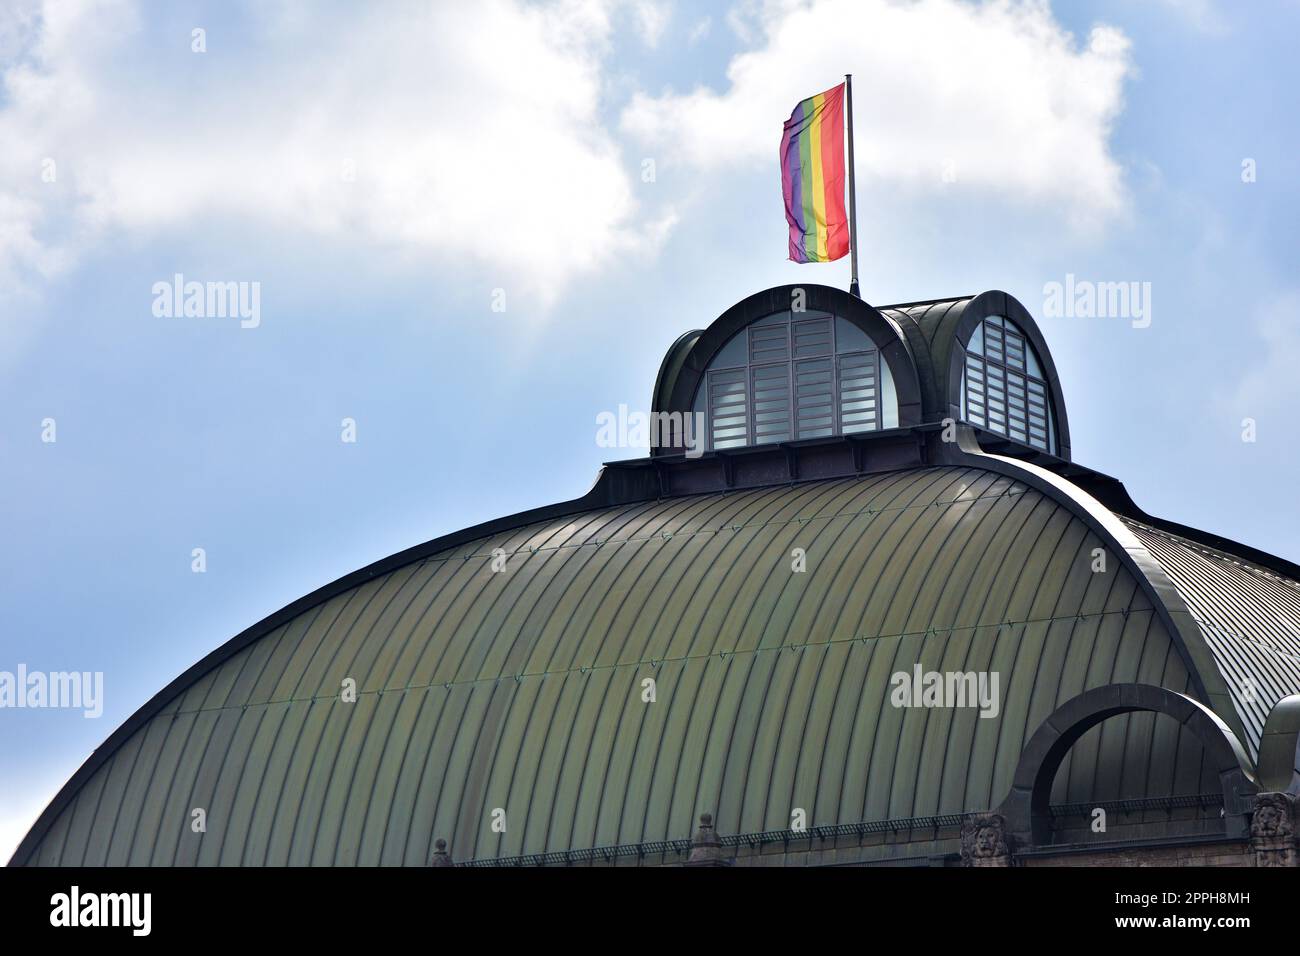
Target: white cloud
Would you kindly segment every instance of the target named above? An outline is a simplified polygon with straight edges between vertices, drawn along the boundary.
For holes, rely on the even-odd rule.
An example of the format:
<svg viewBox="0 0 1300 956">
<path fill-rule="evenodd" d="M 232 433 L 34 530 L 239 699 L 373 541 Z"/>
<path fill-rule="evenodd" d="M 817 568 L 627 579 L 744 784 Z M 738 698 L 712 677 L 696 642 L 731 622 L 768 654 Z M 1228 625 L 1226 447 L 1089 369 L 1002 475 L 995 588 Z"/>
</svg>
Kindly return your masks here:
<svg viewBox="0 0 1300 956">
<path fill-rule="evenodd" d="M 687 41 L 689 45 L 693 46 L 708 36 L 711 30 L 712 24 L 712 17 L 706 16 L 693 25 L 689 31 Z"/>
<path fill-rule="evenodd" d="M 1274 412 L 1282 413 L 1285 419 L 1290 419 L 1294 408 L 1300 403 L 1300 381 L 1294 371 L 1300 367 L 1300 291 L 1290 291 L 1276 296 L 1259 307 L 1253 331 L 1259 344 L 1257 361 L 1245 367 L 1232 396 L 1236 411 L 1244 416 L 1262 419 Z"/>
<path fill-rule="evenodd" d="M 1131 69 L 1129 40 L 1114 27 L 1096 26 L 1082 45 L 1055 21 L 1046 2 L 995 2 L 979 5 L 949 0 L 898 3 L 891 0 L 782 0 L 761 4 L 748 0 L 732 10 L 729 25 L 756 47 L 735 57 L 728 67 L 729 88 L 721 92 L 706 88 L 654 97 L 638 94 L 622 115 L 623 129 L 657 149 L 660 157 L 719 172 L 734 163 L 774 163 L 782 123 L 798 100 L 835 85 L 842 71 L 854 73 L 855 142 L 859 175 L 921 190 L 941 188 L 941 171 L 948 162 L 963 185 L 997 191 L 1031 205 L 1048 206 L 1080 227 L 1092 227 L 1122 212 L 1127 202 L 1120 168 L 1108 149 L 1111 126 L 1123 107 L 1123 82 Z"/>
<path fill-rule="evenodd" d="M 632 8 L 643 42 L 650 48 L 657 47 L 671 19 L 672 7 L 663 0 L 632 0 Z"/>
<path fill-rule="evenodd" d="M 189 32 L 165 34 L 130 0 L 48 1 L 34 19 L 28 3 L 0 17 L 0 278 L 4 283 L 38 281 L 61 270 L 88 246 L 120 234 L 146 238 L 181 230 L 192 235 L 214 218 L 335 237 L 352 237 L 428 261 L 484 268 L 492 282 L 550 299 L 569 281 L 624 251 L 652 245 L 663 229 L 640 224 L 633 192 L 634 168 L 599 122 L 602 60 L 609 50 L 609 5 L 599 0 L 564 0 L 538 5 L 508 0 L 351 8 L 341 13 L 255 6 L 256 36 L 234 35 L 211 24 L 205 54 L 191 53 Z M 55 184 L 40 179 L 45 157 L 58 163 Z M 354 164 L 355 181 L 346 181 L 347 162 Z"/>
<path fill-rule="evenodd" d="M 1226 30 L 1227 24 L 1213 0 L 1158 0 L 1162 6 L 1185 19 L 1191 26 L 1200 31 L 1211 34 L 1219 34 Z"/>
</svg>

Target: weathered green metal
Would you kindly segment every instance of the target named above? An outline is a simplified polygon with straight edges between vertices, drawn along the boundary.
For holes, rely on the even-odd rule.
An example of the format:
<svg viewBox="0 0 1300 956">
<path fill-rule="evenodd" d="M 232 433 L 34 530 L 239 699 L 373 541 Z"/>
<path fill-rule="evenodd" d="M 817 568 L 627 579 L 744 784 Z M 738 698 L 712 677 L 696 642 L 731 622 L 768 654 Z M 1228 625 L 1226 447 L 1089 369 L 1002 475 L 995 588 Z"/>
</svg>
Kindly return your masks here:
<svg viewBox="0 0 1300 956">
<path fill-rule="evenodd" d="M 1266 720 L 1276 703 L 1300 689 L 1300 584 L 1245 559 L 1130 519 L 1127 523 L 1173 581 L 1210 648 L 1232 694 L 1233 705 L 1246 733 L 1244 742 L 1251 753 L 1257 754 Z"/>
<path fill-rule="evenodd" d="M 1269 713 L 1261 739 L 1258 766 L 1258 779 L 1262 790 L 1295 794 L 1300 793 L 1300 694 L 1292 694 L 1281 699 Z"/>
<path fill-rule="evenodd" d="M 738 842 L 786 832 L 800 810 L 810 832 L 838 837 L 952 826 L 1008 797 L 1028 740 L 1050 718 L 1136 684 L 1168 708 L 1112 708 L 1068 747 L 1046 804 L 1036 771 L 1039 830 L 1061 806 L 1167 808 L 1204 830 L 1204 795 L 1213 793 L 1240 829 L 1239 792 L 1263 739 L 1268 780 L 1296 779 L 1295 697 L 1269 717 L 1273 704 L 1300 690 L 1300 568 L 1272 556 L 1144 514 L 1115 480 L 1071 463 L 1065 405 L 1050 355 L 1030 315 L 1004 292 L 873 309 L 838 289 L 801 286 L 807 305 L 845 315 L 881 343 L 899 389 L 900 429 L 684 457 L 663 448 L 647 459 L 609 464 L 586 497 L 487 523 L 397 554 L 309 595 L 232 639 L 168 686 L 112 735 L 57 796 L 15 854 L 14 864 L 408 864 L 612 858 L 681 851 L 702 813 Z M 1009 314 L 1033 341 L 1054 395 L 1058 456 L 943 421 L 960 416 L 957 344 L 987 314 Z M 654 388 L 655 411 L 688 411 L 709 356 L 748 321 L 790 306 L 795 286 L 757 292 L 671 347 Z M 915 669 L 999 675 L 996 717 L 969 707 L 898 707 L 890 691 Z M 1219 759 L 1175 717 L 1181 694 L 1207 710 L 1229 749 L 1239 746 L 1242 785 L 1225 796 Z M 907 852 L 944 851 L 931 833 Z M 205 832 L 190 828 L 194 809 L 206 812 Z"/>
<path fill-rule="evenodd" d="M 323 600 L 216 665 L 135 730 L 87 779 L 18 862 L 53 864 L 426 864 L 436 838 L 447 837 L 457 861 L 683 838 L 706 811 L 737 833 L 785 829 L 799 807 L 814 827 L 987 809 L 1004 797 L 1026 736 L 1057 706 L 1088 688 L 1129 680 L 1189 692 L 1189 674 L 1138 582 L 1118 561 L 1094 574 L 1093 550 L 1108 547 L 1070 508 L 1021 483 L 979 468 L 934 467 L 870 476 L 633 503 L 525 525 L 416 560 Z M 1145 714 L 1108 721 L 1076 744 L 1056 781 L 1057 803 L 1212 792 L 1198 742 Z M 980 718 L 974 709 L 904 709 L 890 703 L 890 678 L 916 665 L 928 671 L 999 671 L 1002 695 L 997 718 Z M 341 685 L 350 676 L 361 690 L 355 703 L 342 702 Z M 207 832 L 192 833 L 190 812 L 206 809 Z M 795 547 L 807 551 L 807 571 L 791 571 Z M 642 701 L 646 678 L 656 681 L 656 702 Z M 506 553 L 505 572 L 491 570 L 496 548 Z M 505 833 L 491 827 L 497 809 L 505 810 Z"/>
</svg>

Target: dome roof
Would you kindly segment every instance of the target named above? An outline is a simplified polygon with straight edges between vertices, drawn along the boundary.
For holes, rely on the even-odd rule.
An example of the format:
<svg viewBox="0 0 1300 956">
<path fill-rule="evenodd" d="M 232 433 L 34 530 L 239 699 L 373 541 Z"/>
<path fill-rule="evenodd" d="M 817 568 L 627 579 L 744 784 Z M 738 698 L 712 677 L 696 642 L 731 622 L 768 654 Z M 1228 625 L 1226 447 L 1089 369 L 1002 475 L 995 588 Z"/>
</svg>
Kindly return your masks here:
<svg viewBox="0 0 1300 956">
<path fill-rule="evenodd" d="M 1107 688 L 1146 685 L 1175 702 L 1089 724 L 1049 783 L 1052 804 L 1079 805 L 1224 793 L 1230 819 L 1241 812 L 1226 789 L 1224 766 L 1249 790 L 1262 747 L 1283 773 L 1293 737 L 1267 729 L 1273 705 L 1300 688 L 1300 570 L 1276 558 L 1143 514 L 1114 479 L 1025 447 L 1018 457 L 988 453 L 975 429 L 919 421 L 880 433 L 608 464 L 587 496 L 468 529 L 403 552 L 315 592 L 239 635 L 175 680 L 113 734 L 61 791 L 17 850 L 13 864 L 426 864 L 443 838 L 460 862 L 633 847 L 638 858 L 662 857 L 706 812 L 742 840 L 787 832 L 797 811 L 828 833 L 914 832 L 1015 798 L 1028 743 L 1063 707 L 1103 698 Z M 870 310 L 896 328 L 899 354 L 930 357 L 913 379 L 928 411 L 944 396 L 941 330 L 993 303 Z M 930 672 L 996 678 L 997 694 L 978 705 L 935 708 L 899 704 L 898 688 Z M 683 401 L 682 376 L 708 362 L 692 352 L 709 332 L 680 338 L 659 375 L 657 409 Z M 1210 745 L 1183 717 L 1190 700 L 1224 736 Z M 883 860 L 895 853 L 886 839 L 863 852 Z M 207 815 L 204 833 L 190 828 L 196 808 Z"/>
<path fill-rule="evenodd" d="M 992 806 L 1005 794 L 1026 736 L 1058 705 L 1085 690 L 1121 681 L 1153 684 L 1199 696 L 1197 685 L 1141 582 L 1118 560 L 1107 575 L 1090 571 L 1092 549 L 1114 548 L 1066 505 L 1018 480 L 976 467 L 941 466 L 783 486 L 631 503 L 532 522 L 435 550 L 353 583 L 282 619 L 177 686 L 83 777 L 19 859 L 40 864 L 421 864 L 441 835 L 466 859 L 668 840 L 687 832 L 701 811 L 711 810 L 738 832 L 780 830 L 798 807 L 819 825 L 957 813 Z M 1077 760 L 1057 777 L 1056 800 L 1069 803 L 1210 790 L 1193 741 L 1155 735 L 1150 715 L 1131 716 L 1136 744 L 1121 732 L 1094 735 L 1088 761 Z M 1000 712 L 899 709 L 889 703 L 891 676 L 923 670 L 1001 672 Z M 186 826 L 193 807 L 207 810 L 208 832 L 193 835 Z M 805 549 L 807 571 L 792 572 L 792 549 Z M 340 700 L 345 678 L 356 681 L 356 703 Z M 489 827 L 496 808 L 505 809 L 506 833 Z M 1142 769 L 1131 777 L 1098 769 L 1129 764 Z M 655 702 L 642 701 L 645 679 L 655 680 Z"/>
</svg>

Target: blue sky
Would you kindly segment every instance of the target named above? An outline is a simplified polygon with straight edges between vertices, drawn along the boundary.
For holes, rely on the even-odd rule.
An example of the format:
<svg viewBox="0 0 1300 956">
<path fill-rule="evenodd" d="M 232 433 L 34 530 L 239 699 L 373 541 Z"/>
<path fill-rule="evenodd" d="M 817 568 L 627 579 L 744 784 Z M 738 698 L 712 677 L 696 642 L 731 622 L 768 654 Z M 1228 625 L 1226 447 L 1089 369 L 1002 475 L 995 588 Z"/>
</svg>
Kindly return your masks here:
<svg viewBox="0 0 1300 956">
<path fill-rule="evenodd" d="M 529 4 L 16 2 L 0 11 L 0 575 L 0 669 L 103 671 L 103 717 L 65 710 L 0 710 L 0 855 L 6 856 L 54 792 L 119 722 L 203 654 L 304 593 L 383 556 L 473 523 L 583 494 L 603 461 L 644 453 L 596 446 L 596 415 L 624 404 L 643 410 L 666 347 L 753 290 L 793 281 L 847 285 L 847 264 L 788 264 L 776 158 L 781 126 L 794 103 L 854 72 L 863 296 L 876 305 L 1004 288 L 1038 315 L 1063 381 L 1077 461 L 1120 478 L 1145 510 L 1300 561 L 1295 408 L 1299 399 L 1300 71 L 1293 56 L 1297 2 L 903 3 L 719 3 L 625 0 Z M 1043 316 L 1044 286 L 1066 278 L 1151 283 L 1151 323 Z M 155 316 L 152 287 L 179 272 L 190 280 L 259 283 L 260 321 Z M 356 420 L 357 442 L 341 442 L 342 419 Z M 191 572 L 192 549 L 206 550 L 207 572 Z M 55 420 L 57 442 L 42 442 L 43 420 Z M 1242 419 L 1255 420 L 1256 442 L 1242 441 Z"/>
</svg>

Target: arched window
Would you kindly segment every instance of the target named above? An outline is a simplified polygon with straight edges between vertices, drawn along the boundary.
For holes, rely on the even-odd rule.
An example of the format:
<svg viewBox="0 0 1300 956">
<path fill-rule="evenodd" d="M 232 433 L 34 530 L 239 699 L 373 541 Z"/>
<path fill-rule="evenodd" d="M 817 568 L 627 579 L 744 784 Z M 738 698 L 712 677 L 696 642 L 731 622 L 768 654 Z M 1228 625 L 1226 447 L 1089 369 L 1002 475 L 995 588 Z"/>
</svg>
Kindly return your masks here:
<svg viewBox="0 0 1300 956">
<path fill-rule="evenodd" d="M 962 415 L 967 422 L 1052 454 L 1056 453 L 1055 429 L 1050 390 L 1033 347 L 1015 323 L 1003 316 L 988 316 L 975 329 L 965 347 L 965 360 L 961 397 Z"/>
<path fill-rule="evenodd" d="M 824 312 L 779 312 L 753 322 L 730 339 L 710 362 L 696 395 L 694 410 L 705 415 L 708 449 L 722 449 L 898 427 L 898 403 L 892 375 L 875 342 L 853 322 Z"/>
</svg>

